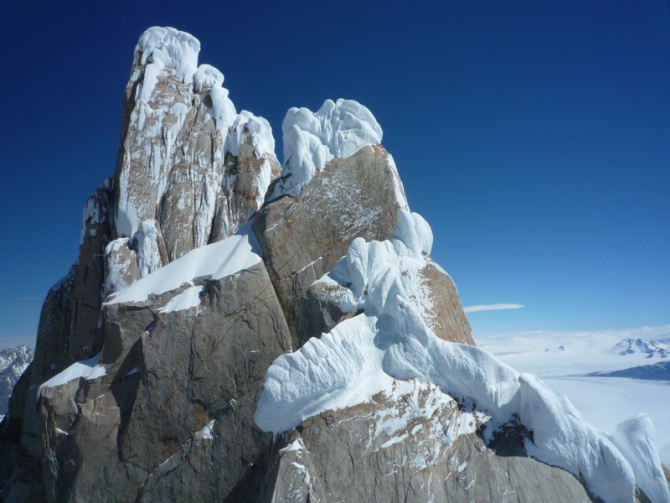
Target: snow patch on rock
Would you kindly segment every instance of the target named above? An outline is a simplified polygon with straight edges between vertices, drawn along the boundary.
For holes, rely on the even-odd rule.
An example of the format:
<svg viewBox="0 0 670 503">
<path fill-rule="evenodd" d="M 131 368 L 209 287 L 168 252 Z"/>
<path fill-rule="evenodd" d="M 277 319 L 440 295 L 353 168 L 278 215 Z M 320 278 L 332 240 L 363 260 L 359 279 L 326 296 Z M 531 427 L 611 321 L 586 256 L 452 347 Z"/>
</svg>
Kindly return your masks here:
<svg viewBox="0 0 670 503">
<path fill-rule="evenodd" d="M 192 286 L 180 294 L 174 297 L 164 306 L 157 311 L 160 313 L 166 313 L 185 310 L 199 306 L 203 296 L 204 288 L 203 286 Z"/>
<path fill-rule="evenodd" d="M 84 378 L 88 380 L 92 380 L 106 375 L 106 369 L 104 365 L 99 364 L 99 354 L 90 359 L 74 363 L 70 366 L 41 385 L 39 389 L 55 387 L 62 385 L 75 379 Z"/>
<path fill-rule="evenodd" d="M 287 113 L 282 125 L 284 148 L 284 167 L 278 184 L 272 197 L 276 198 L 283 194 L 299 197 L 302 186 L 311 180 L 315 172 L 322 170 L 326 163 L 334 158 L 347 158 L 366 145 L 372 145 L 381 143 L 383 132 L 372 113 L 364 106 L 353 100 L 338 99 L 336 103 L 328 99 L 316 113 L 306 108 L 291 108 Z"/>
<path fill-rule="evenodd" d="M 209 277 L 213 279 L 219 279 L 236 273 L 252 266 L 261 261 L 261 249 L 251 229 L 250 221 L 234 235 L 221 241 L 191 251 L 185 255 L 139 280 L 120 292 L 106 303 L 107 305 L 122 303 L 143 302 L 151 295 L 158 295 L 178 288 L 185 283 L 191 283 L 194 278 Z"/>
<path fill-rule="evenodd" d="M 216 420 L 211 420 L 207 425 L 200 430 L 195 433 L 194 437 L 197 439 L 209 440 L 213 440 L 213 428 Z"/>
</svg>

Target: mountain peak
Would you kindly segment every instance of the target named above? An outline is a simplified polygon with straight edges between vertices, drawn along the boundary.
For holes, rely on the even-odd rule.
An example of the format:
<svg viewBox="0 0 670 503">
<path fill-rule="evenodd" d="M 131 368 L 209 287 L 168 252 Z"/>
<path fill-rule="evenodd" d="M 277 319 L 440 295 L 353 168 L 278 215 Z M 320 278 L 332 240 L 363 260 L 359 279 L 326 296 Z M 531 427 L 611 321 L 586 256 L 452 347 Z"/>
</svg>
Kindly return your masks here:
<svg viewBox="0 0 670 503">
<path fill-rule="evenodd" d="M 619 353 L 621 355 L 643 354 L 650 358 L 656 357 L 663 358 L 667 358 L 669 354 L 668 350 L 663 343 L 652 340 L 646 340 L 639 338 L 634 339 L 630 338 L 625 338 L 616 344 L 612 350 Z"/>
<path fill-rule="evenodd" d="M 655 449 L 650 421 L 641 415 L 608 436 L 585 423 L 567 398 L 557 396 L 535 376 L 518 372 L 476 346 L 453 280 L 430 256 L 434 236 L 428 222 L 410 210 L 394 159 L 381 145 L 383 131 L 369 109 L 354 100 L 326 100 L 318 112 L 291 107 L 282 126 L 286 161 L 280 173 L 270 123 L 246 110 L 238 113 L 225 88 L 223 74 L 209 65 L 198 65 L 199 41 L 176 29 L 153 27 L 140 36 L 126 92 L 121 142 L 114 176 L 87 201 L 77 262 L 45 298 L 33 362 L 17 385 L 1 435 L 9 453 L 0 473 L 12 475 L 1 488 L 4 499 L 111 501 L 322 501 L 332 496 L 349 501 L 485 500 L 502 491 L 526 501 L 587 501 L 592 493 L 611 502 L 633 501 L 637 490 L 660 501 L 670 496 Z"/>
</svg>

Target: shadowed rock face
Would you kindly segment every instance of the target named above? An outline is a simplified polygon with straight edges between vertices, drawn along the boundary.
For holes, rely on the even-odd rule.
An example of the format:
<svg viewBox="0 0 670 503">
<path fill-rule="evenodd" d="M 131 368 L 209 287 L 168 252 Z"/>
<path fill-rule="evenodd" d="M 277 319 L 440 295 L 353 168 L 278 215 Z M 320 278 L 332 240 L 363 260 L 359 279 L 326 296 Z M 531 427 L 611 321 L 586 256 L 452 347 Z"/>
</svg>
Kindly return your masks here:
<svg viewBox="0 0 670 503">
<path fill-rule="evenodd" d="M 294 346 L 298 347 L 310 337 L 321 333 L 304 332 L 302 318 L 306 309 L 304 297 L 310 285 L 334 267 L 357 236 L 369 241 L 389 239 L 395 225 L 399 209 L 407 207 L 396 169 L 385 150 L 380 146 L 365 146 L 347 159 L 334 159 L 305 186 L 299 198 L 284 196 L 263 206 L 254 220 L 253 229 L 263 250 L 265 262 L 283 307 L 293 338 Z"/>
<path fill-rule="evenodd" d="M 107 341 L 103 354 L 108 374 L 92 381 L 80 378 L 61 385 L 43 388 L 39 394 L 39 436 L 44 439 L 44 479 L 49 500 L 55 501 L 72 494 L 82 501 L 130 501 L 139 496 L 142 501 L 167 501 L 187 493 L 196 501 L 220 500 L 234 492 L 240 501 L 257 501 L 264 462 L 273 439 L 255 426 L 253 417 L 265 370 L 275 358 L 290 348 L 290 340 L 282 312 L 263 264 L 259 263 L 247 270 L 221 279 L 204 281 L 202 299 L 197 306 L 178 311 L 159 312 L 160 308 L 184 289 L 179 289 L 137 304 L 110 304 L 104 312 Z"/>
</svg>

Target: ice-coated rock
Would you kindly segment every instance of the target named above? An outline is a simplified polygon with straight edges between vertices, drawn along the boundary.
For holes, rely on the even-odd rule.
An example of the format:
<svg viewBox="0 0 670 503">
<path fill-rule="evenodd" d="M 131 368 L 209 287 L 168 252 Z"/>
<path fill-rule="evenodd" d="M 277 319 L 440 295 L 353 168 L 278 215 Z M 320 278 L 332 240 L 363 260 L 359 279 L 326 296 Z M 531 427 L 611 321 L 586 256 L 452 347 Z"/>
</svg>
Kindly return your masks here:
<svg viewBox="0 0 670 503">
<path fill-rule="evenodd" d="M 130 238 L 118 238 L 110 243 L 106 246 L 104 255 L 105 263 L 105 280 L 103 286 L 103 294 L 105 298 L 116 292 L 124 289 L 136 281 L 140 276 L 136 252 L 129 245 Z"/>
<path fill-rule="evenodd" d="M 203 90 L 203 86 L 214 87 L 221 87 L 224 80 L 224 76 L 219 70 L 208 64 L 202 64 L 197 69 L 193 77 L 194 88 L 197 93 Z"/>
<path fill-rule="evenodd" d="M 245 111 L 238 114 L 223 84 L 223 74 L 209 65 L 196 66 L 200 44 L 194 37 L 170 28 L 153 27 L 143 34 L 136 48 L 135 59 L 127 89 L 122 138 L 114 183 L 114 238 L 128 237 L 143 244 L 142 239 L 151 233 L 150 252 L 139 266 L 142 275 L 181 256 L 190 250 L 233 234 L 261 204 L 271 179 L 277 176 L 280 168 L 275 156 L 271 128 L 265 120 Z M 240 145 L 253 144 L 255 149 L 240 154 Z M 162 262 L 156 259 L 164 242 L 166 256 Z"/>
</svg>

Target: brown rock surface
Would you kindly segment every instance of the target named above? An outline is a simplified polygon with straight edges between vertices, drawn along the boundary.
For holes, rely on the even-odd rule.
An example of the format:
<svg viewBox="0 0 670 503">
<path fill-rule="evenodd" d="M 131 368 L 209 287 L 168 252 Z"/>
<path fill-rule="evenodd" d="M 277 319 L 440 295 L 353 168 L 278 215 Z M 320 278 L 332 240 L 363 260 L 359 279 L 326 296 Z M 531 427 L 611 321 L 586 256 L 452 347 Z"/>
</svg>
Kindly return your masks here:
<svg viewBox="0 0 670 503">
<path fill-rule="evenodd" d="M 569 473 L 523 456 L 500 456 L 487 446 L 477 434 L 458 435 L 457 431 L 464 418 L 477 422 L 476 416 L 464 416 L 456 401 L 444 401 L 439 398 L 440 392 L 434 386 L 415 383 L 415 391 L 390 398 L 382 393 L 376 395 L 373 402 L 335 411 L 326 412 L 304 421 L 299 431 L 287 432 L 277 443 L 267 472 L 265 501 L 284 503 L 341 501 L 414 502 L 438 501 L 467 502 L 475 501 L 547 503 L 561 501 L 577 503 L 593 501 L 581 483 Z M 432 414 L 424 414 L 424 410 L 433 410 Z"/>
<path fill-rule="evenodd" d="M 407 206 L 405 200 L 399 201 L 395 187 L 400 185 L 397 172 L 386 151 L 380 146 L 367 146 L 345 159 L 333 159 L 304 186 L 300 198 L 284 196 L 263 206 L 254 220 L 253 228 L 263 250 L 265 262 L 288 321 L 296 348 L 311 336 L 320 334 L 301 333 L 300 319 L 305 308 L 305 295 L 310 284 L 332 269 L 356 237 L 361 237 L 369 241 L 389 239 L 395 226 L 398 210 Z"/>
</svg>

